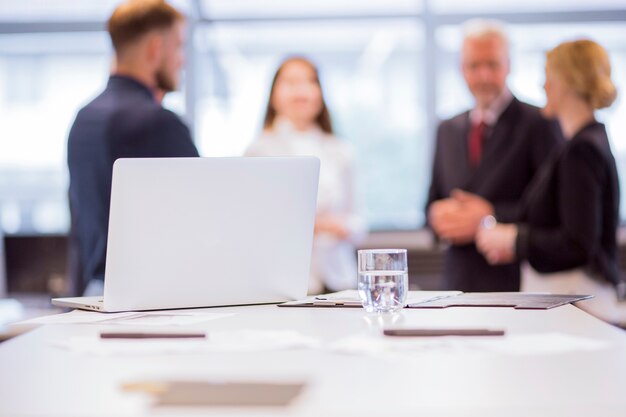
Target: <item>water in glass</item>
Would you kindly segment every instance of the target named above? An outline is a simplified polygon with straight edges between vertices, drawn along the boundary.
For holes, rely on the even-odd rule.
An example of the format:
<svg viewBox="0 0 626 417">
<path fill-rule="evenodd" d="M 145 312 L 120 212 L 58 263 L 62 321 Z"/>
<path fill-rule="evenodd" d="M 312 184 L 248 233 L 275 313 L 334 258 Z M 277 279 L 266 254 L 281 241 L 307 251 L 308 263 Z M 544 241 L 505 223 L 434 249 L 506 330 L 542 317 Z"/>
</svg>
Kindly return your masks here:
<svg viewBox="0 0 626 417">
<path fill-rule="evenodd" d="M 379 271 L 359 271 L 358 280 L 358 291 L 364 307 L 369 312 L 392 312 L 403 308 L 406 298 L 408 287 L 408 272 L 405 270 L 393 271 L 395 270 L 383 270 Z"/>
</svg>

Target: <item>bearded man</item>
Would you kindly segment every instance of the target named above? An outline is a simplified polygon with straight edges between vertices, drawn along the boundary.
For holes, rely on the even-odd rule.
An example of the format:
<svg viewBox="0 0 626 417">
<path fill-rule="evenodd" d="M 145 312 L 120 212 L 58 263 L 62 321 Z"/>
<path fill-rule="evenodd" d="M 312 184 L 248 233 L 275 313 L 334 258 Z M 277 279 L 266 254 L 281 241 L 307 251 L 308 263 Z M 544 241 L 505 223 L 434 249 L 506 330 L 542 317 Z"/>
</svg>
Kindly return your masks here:
<svg viewBox="0 0 626 417">
<path fill-rule="evenodd" d="M 187 127 L 176 114 L 163 108 L 155 95 L 161 91 L 166 92 L 175 90 L 179 82 L 179 72 L 182 66 L 185 22 L 184 16 L 163 0 L 129 0 L 118 6 L 110 17 L 107 27 L 115 53 L 115 66 L 104 91 L 78 112 L 69 134 L 67 155 L 70 178 L 69 194 L 72 223 L 70 250 L 77 262 L 74 266 L 75 291 L 87 295 L 102 295 L 105 264 L 113 163 L 119 158 L 138 157 L 197 157 L 198 153 Z"/>
</svg>

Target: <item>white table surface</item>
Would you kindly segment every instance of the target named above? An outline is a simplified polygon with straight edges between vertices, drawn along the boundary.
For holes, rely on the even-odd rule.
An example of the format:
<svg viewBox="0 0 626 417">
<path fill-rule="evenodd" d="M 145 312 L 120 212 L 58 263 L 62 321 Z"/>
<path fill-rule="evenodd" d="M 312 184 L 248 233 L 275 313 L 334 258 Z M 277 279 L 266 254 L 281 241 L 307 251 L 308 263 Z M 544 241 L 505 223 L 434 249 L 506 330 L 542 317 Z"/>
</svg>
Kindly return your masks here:
<svg viewBox="0 0 626 417">
<path fill-rule="evenodd" d="M 101 356 L 79 353 L 53 346 L 52 341 L 80 335 L 94 335 L 113 326 L 91 324 L 75 325 L 44 325 L 30 332 L 0 344 L 0 416 L 52 416 L 177 415 L 358 416 L 533 416 L 607 416 L 626 416 L 626 332 L 597 320 L 571 305 L 543 311 L 490 308 L 406 309 L 396 316 L 380 316 L 353 308 L 282 308 L 266 305 L 209 309 L 217 313 L 235 313 L 230 316 L 178 330 L 225 331 L 249 329 L 264 330 L 293 330 L 320 340 L 324 346 L 347 336 L 360 334 L 378 338 L 383 326 L 408 327 L 438 326 L 447 327 L 489 327 L 507 329 L 507 337 L 554 332 L 606 342 L 607 348 L 591 351 L 578 351 L 556 354 L 514 355 L 447 351 L 405 354 L 406 360 L 336 352 L 326 348 L 255 352 L 219 352 L 181 355 Z M 307 381 L 307 389 L 290 407 L 281 409 L 235 409 L 215 408 L 175 410 L 151 407 L 151 396 L 121 391 L 121 383 L 140 380 L 167 380 L 186 379 L 220 381 Z"/>
</svg>

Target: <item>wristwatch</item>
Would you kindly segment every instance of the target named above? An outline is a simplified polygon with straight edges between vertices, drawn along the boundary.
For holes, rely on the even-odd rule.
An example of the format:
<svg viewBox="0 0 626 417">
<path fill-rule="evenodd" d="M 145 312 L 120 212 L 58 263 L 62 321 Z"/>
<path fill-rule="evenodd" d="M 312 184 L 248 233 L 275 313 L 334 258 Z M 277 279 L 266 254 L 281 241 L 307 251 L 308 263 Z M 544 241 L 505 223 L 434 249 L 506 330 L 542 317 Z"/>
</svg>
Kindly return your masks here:
<svg viewBox="0 0 626 417">
<path fill-rule="evenodd" d="M 482 218 L 480 222 L 480 227 L 484 229 L 492 229 L 496 227 L 497 223 L 497 222 L 496 218 L 492 215 L 487 215 Z"/>
</svg>

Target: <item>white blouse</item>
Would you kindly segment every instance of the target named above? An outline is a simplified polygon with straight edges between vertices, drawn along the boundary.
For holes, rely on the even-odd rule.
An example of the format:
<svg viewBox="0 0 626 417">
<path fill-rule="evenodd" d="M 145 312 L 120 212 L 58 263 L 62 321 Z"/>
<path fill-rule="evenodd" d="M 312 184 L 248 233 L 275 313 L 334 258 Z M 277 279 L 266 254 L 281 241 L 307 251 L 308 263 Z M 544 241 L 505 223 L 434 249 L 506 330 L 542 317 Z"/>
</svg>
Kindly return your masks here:
<svg viewBox="0 0 626 417">
<path fill-rule="evenodd" d="M 343 240 L 332 234 L 320 233 L 315 235 L 311 264 L 311 280 L 309 286 L 309 293 L 320 293 L 323 284 L 332 291 L 356 288 L 357 278 L 355 247 L 366 235 L 367 231 L 365 224 L 357 209 L 354 180 L 354 153 L 351 147 L 334 136 L 327 134 L 317 127 L 307 131 L 297 131 L 288 120 L 277 118 L 271 131 L 265 131 L 245 152 L 245 156 L 314 156 L 320 159 L 320 174 L 317 203 L 317 216 L 331 215 L 341 220 L 349 232 L 348 238 Z"/>
</svg>

